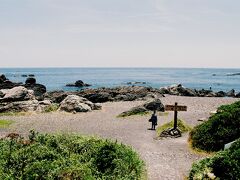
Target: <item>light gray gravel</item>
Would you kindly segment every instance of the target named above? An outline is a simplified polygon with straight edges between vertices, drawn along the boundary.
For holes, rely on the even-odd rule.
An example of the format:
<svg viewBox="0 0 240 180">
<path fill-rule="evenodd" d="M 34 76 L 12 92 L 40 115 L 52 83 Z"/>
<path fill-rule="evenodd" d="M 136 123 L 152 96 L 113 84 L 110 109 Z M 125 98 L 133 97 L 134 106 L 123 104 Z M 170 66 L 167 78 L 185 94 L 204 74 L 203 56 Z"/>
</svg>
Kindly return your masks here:
<svg viewBox="0 0 240 180">
<path fill-rule="evenodd" d="M 40 132 L 44 132 L 53 133 L 57 132 L 72 133 L 72 132 L 87 135 L 94 135 L 106 138 L 116 139 L 119 141 L 132 146 L 141 156 L 146 163 L 147 166 L 148 176 L 150 180 L 169 179 L 169 180 L 182 179 L 187 175 L 192 163 L 193 162 L 203 157 L 199 154 L 195 154 L 189 149 L 187 141 L 189 135 L 185 133 L 182 137 L 175 139 L 170 138 L 161 140 L 155 140 L 156 132 L 149 130 L 150 124 L 148 121 L 150 115 L 142 116 L 134 116 L 124 119 L 115 117 L 120 113 L 143 103 L 144 102 L 139 101 L 133 102 L 110 102 L 102 104 L 103 108 L 102 110 L 85 113 L 73 114 L 59 112 L 40 114 L 33 114 L 25 116 L 13 117 L 0 117 L 3 119 L 9 119 L 17 121 L 10 128 L 7 132 L 17 132 L 26 135 L 30 129 L 34 129 Z M 164 104 L 173 104 L 177 102 L 181 105 L 188 105 L 188 112 L 179 112 L 179 118 L 184 119 L 189 124 L 193 126 L 198 124 L 198 118 L 209 117 L 209 112 L 216 109 L 219 105 L 231 103 L 240 99 L 225 98 L 191 97 L 167 96 L 161 99 Z M 158 116 L 159 121 L 158 124 L 160 125 L 173 119 L 173 113 L 171 112 L 166 116 Z M 0 132 L 2 135 L 8 133 L 1 130 Z"/>
</svg>

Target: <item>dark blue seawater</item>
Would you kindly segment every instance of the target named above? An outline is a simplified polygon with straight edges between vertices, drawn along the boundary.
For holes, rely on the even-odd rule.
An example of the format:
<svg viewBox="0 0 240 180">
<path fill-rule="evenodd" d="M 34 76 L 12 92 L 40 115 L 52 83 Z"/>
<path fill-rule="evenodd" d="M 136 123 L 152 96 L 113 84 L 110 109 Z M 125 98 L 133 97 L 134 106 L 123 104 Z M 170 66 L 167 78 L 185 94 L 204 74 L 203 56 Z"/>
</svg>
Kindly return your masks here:
<svg viewBox="0 0 240 180">
<path fill-rule="evenodd" d="M 68 83 L 72 83 L 78 80 L 82 80 L 86 83 L 93 84 L 92 88 L 103 87 L 112 87 L 124 85 L 128 82 L 137 81 L 146 82 L 145 86 L 151 86 L 157 88 L 174 84 L 179 83 L 187 87 L 199 89 L 203 88 L 208 89 L 211 87 L 214 91 L 220 91 L 218 90 L 228 91 L 234 88 L 236 91 L 240 91 L 240 75 L 232 76 L 228 76 L 228 74 L 240 73 L 240 69 L 218 69 L 184 68 L 0 68 L 0 73 L 5 74 L 10 81 L 19 82 L 24 82 L 26 78 L 20 75 L 27 74 L 34 74 L 37 82 L 45 85 L 48 91 L 53 90 L 61 90 L 72 91 L 80 89 L 78 88 L 64 86 Z"/>
</svg>

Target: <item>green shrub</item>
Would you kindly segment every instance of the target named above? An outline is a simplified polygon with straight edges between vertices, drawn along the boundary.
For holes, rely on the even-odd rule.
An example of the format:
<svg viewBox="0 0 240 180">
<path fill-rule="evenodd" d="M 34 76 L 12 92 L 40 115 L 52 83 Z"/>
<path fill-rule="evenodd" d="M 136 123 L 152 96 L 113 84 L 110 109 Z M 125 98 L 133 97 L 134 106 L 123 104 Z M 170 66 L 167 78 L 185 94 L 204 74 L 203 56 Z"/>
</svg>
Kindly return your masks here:
<svg viewBox="0 0 240 180">
<path fill-rule="evenodd" d="M 190 140 L 192 144 L 193 147 L 199 149 L 207 151 L 217 151 L 221 150 L 224 146 L 224 144 L 228 143 L 240 137 L 240 102 L 237 102 L 230 105 L 225 105 L 218 108 L 218 112 L 214 115 L 209 118 L 209 120 L 197 126 L 191 131 L 190 136 Z"/>
<path fill-rule="evenodd" d="M 46 134 L 44 135 L 36 133 L 32 131 L 27 141 L 17 135 L 13 134 L 7 138 L 0 140 L 0 147 L 1 151 L 0 156 L 0 179 L 81 179 L 85 180 L 104 179 L 127 179 L 132 180 L 137 179 L 141 179 L 144 168 L 144 164 L 137 154 L 128 146 L 114 142 L 91 137 L 86 137 L 75 135 L 52 135 Z"/>
<path fill-rule="evenodd" d="M 44 112 L 53 112 L 58 110 L 59 106 L 59 104 L 54 103 L 44 108 Z"/>
<path fill-rule="evenodd" d="M 226 180 L 228 179 L 235 180 L 240 179 L 240 138 L 238 141 L 233 144 L 230 148 L 224 151 L 221 151 L 217 153 L 211 158 L 207 158 L 200 161 L 194 164 L 193 165 L 189 175 L 189 179 L 192 180 L 196 180 L 209 179 L 213 178 Z"/>
</svg>

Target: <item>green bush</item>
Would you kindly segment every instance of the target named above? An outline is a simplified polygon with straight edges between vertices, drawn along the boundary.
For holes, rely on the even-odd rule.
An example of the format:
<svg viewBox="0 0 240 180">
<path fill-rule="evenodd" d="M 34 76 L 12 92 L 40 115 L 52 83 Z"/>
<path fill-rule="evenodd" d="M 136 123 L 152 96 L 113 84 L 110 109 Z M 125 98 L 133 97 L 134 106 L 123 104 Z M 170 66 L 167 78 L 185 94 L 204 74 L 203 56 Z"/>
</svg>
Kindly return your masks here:
<svg viewBox="0 0 240 180">
<path fill-rule="evenodd" d="M 114 142 L 91 137 L 86 137 L 75 135 L 52 135 L 46 134 L 44 135 L 36 133 L 32 130 L 28 140 L 25 140 L 16 134 L 10 134 L 8 138 L 2 139 L 0 141 L 0 147 L 1 151 L 0 156 L 0 179 L 70 179 L 92 180 L 97 179 L 127 179 L 132 180 L 137 179 L 141 179 L 144 171 L 144 164 L 137 154 L 128 146 Z"/>
<path fill-rule="evenodd" d="M 221 151 L 217 153 L 211 158 L 207 158 L 200 161 L 194 164 L 193 165 L 189 175 L 189 179 L 192 180 L 212 179 L 235 180 L 240 179 L 240 138 L 238 141 L 233 144 L 230 148 L 224 151 Z"/>
<path fill-rule="evenodd" d="M 59 106 L 59 104 L 54 103 L 44 108 L 44 112 L 47 112 L 45 113 L 49 112 L 53 112 L 58 110 Z"/>
<path fill-rule="evenodd" d="M 207 151 L 217 151 L 221 150 L 224 146 L 224 144 L 228 143 L 240 137 L 240 101 L 237 102 L 230 105 L 225 105 L 218 108 L 218 112 L 214 115 L 209 118 L 209 120 L 195 127 L 190 133 L 190 140 L 192 144 L 193 148 L 195 148 Z"/>
</svg>

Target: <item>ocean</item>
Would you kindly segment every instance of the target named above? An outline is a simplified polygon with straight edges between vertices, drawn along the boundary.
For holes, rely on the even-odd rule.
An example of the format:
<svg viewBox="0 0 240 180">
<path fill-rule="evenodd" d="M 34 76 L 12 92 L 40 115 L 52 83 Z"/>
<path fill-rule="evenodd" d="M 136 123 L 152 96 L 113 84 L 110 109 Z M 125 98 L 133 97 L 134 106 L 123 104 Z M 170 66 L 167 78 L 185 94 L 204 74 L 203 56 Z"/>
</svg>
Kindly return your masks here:
<svg viewBox="0 0 240 180">
<path fill-rule="evenodd" d="M 211 87 L 213 91 L 228 91 L 234 88 L 238 93 L 240 90 L 240 74 L 240 69 L 215 69 L 193 68 L 0 68 L 0 74 L 5 74 L 8 79 L 15 82 L 25 82 L 26 78 L 21 76 L 23 75 L 34 74 L 37 82 L 46 86 L 48 91 L 57 90 L 74 91 L 80 89 L 75 87 L 66 87 L 65 85 L 69 83 L 73 83 L 77 80 L 81 80 L 92 85 L 91 88 L 106 87 L 113 87 L 125 85 L 129 82 L 147 82 L 142 86 L 149 86 L 157 88 L 174 84 L 181 84 L 186 87 L 198 89 L 208 89 Z M 236 74 L 232 76 L 231 74 Z"/>
</svg>

